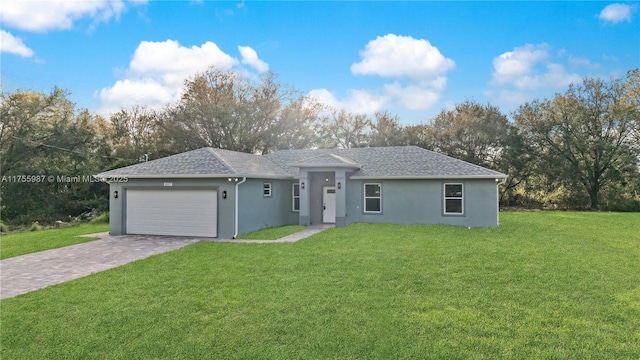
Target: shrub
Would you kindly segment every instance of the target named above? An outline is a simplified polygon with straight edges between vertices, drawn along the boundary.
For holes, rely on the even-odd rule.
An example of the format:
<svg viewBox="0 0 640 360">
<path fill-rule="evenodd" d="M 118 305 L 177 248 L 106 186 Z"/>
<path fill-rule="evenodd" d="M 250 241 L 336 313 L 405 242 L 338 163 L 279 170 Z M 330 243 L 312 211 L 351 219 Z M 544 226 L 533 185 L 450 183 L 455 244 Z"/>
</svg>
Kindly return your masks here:
<svg viewBox="0 0 640 360">
<path fill-rule="evenodd" d="M 3 223 L 1 221 L 0 223 L 0 232 L 4 233 L 8 233 L 9 231 L 9 227 Z"/>
<path fill-rule="evenodd" d="M 608 204 L 604 206 L 604 210 L 618 212 L 640 212 L 640 200 L 632 199 L 626 199 L 614 203 Z"/>
<path fill-rule="evenodd" d="M 104 212 L 102 214 L 91 219 L 90 223 L 96 224 L 97 223 L 109 223 L 109 212 Z"/>
<path fill-rule="evenodd" d="M 43 229 L 43 227 L 36 221 L 37 222 L 33 222 L 29 230 L 32 231 L 38 231 Z"/>
</svg>

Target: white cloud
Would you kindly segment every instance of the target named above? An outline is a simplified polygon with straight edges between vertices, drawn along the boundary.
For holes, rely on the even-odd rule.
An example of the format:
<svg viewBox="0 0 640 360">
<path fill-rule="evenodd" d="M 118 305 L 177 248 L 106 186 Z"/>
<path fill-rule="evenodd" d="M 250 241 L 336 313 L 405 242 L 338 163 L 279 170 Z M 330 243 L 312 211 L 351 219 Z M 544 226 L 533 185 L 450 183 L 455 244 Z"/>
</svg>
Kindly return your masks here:
<svg viewBox="0 0 640 360">
<path fill-rule="evenodd" d="M 384 85 L 385 94 L 394 102 L 396 102 L 411 110 L 427 110 L 436 104 L 441 99 L 441 93 L 431 88 L 415 85 L 411 85 L 404 87 L 400 84 L 396 82 L 396 83 Z"/>
<path fill-rule="evenodd" d="M 97 95 L 102 101 L 102 108 L 99 112 L 105 115 L 118 111 L 123 108 L 129 108 L 135 105 L 142 105 L 157 109 L 174 100 L 178 91 L 171 88 L 153 79 L 148 79 L 134 80 L 127 79 L 117 81 L 111 88 L 103 88 Z"/>
<path fill-rule="evenodd" d="M 436 77 L 455 67 L 455 62 L 443 56 L 437 48 L 431 45 L 429 41 L 422 39 L 415 39 L 411 37 L 389 34 L 370 41 L 360 53 L 362 61 L 351 65 L 351 72 L 356 75 L 376 75 L 384 77 L 405 77 L 415 79 L 427 79 Z"/>
<path fill-rule="evenodd" d="M 574 57 L 565 50 L 558 51 L 554 54 L 551 47 L 546 44 L 535 45 L 527 44 L 521 47 L 517 47 L 494 58 L 493 63 L 494 69 L 490 83 L 490 88 L 484 94 L 498 104 L 509 106 L 516 106 L 536 97 L 549 95 L 549 91 L 554 91 L 582 81 L 582 75 L 566 70 L 566 65 L 573 67 L 585 67 L 591 69 L 598 68 L 598 64 L 592 63 L 589 59 Z"/>
<path fill-rule="evenodd" d="M 491 96 L 495 98 L 495 101 L 501 104 L 505 104 L 511 106 L 517 106 L 525 103 L 529 98 L 524 92 L 503 89 L 495 96 Z M 490 93 L 486 95 L 491 95 Z"/>
<path fill-rule="evenodd" d="M 205 70 L 212 65 L 221 70 L 228 70 L 238 63 L 238 60 L 225 53 L 214 43 L 209 41 L 199 46 L 184 47 L 174 40 L 167 40 L 163 42 L 156 42 L 144 41 L 140 43 L 135 51 L 129 67 L 131 74 L 137 77 L 148 77 L 157 78 L 165 84 L 175 87 L 180 87 L 185 78 Z"/>
<path fill-rule="evenodd" d="M 512 83 L 517 89 L 526 90 L 533 90 L 541 88 L 560 88 L 565 87 L 573 83 L 580 82 L 581 80 L 581 76 L 575 73 L 571 74 L 566 71 L 563 65 L 552 63 L 546 65 L 546 71 L 540 74 L 530 74 L 514 79 Z"/>
<path fill-rule="evenodd" d="M 403 86 L 398 82 L 388 84 L 384 84 L 381 89 L 377 90 L 365 89 L 351 89 L 344 98 L 340 99 L 333 93 L 326 89 L 318 89 L 310 91 L 308 95 L 314 98 L 324 104 L 336 109 L 343 109 L 351 113 L 373 114 L 378 111 L 384 110 L 385 107 L 399 105 L 410 110 L 420 111 L 429 109 L 435 105 L 441 98 L 441 92 L 432 88 L 423 86 L 419 84 Z"/>
<path fill-rule="evenodd" d="M 106 116 L 111 112 L 137 105 L 158 109 L 179 99 L 185 79 L 198 73 L 205 71 L 212 65 L 219 70 L 224 71 L 233 69 L 251 75 L 246 69 L 235 69 L 240 61 L 221 50 L 215 43 L 209 41 L 199 46 L 187 47 L 172 39 L 161 42 L 142 41 L 137 47 L 125 73 L 125 78 L 117 81 L 113 86 L 104 88 L 96 92 L 94 96 L 100 99 L 102 103 L 99 113 Z M 260 60 L 256 52 L 247 46 L 245 49 L 244 59 L 252 59 L 248 65 L 255 67 L 262 63 L 268 68 L 268 65 Z M 246 49 L 252 50 L 246 55 Z"/>
<path fill-rule="evenodd" d="M 526 44 L 525 46 L 516 48 L 512 51 L 506 52 L 493 59 L 494 72 L 493 73 L 493 81 L 499 85 L 515 82 L 521 77 L 530 74 L 536 64 L 545 60 L 549 57 L 548 51 L 549 47 L 545 44 L 536 45 Z"/>
<path fill-rule="evenodd" d="M 568 60 L 569 65 L 576 67 L 585 67 L 591 69 L 596 69 L 600 67 L 600 64 L 596 63 L 592 63 L 589 59 L 582 57 L 576 57 L 569 55 Z"/>
<path fill-rule="evenodd" d="M 455 62 L 451 59 L 447 58 L 434 46 L 428 40 L 390 34 L 369 41 L 366 45 L 364 50 L 360 51 L 361 61 L 351 65 L 351 72 L 355 75 L 374 75 L 386 78 L 397 79 L 390 83 L 382 84 L 378 89 L 351 89 L 343 99 L 338 99 L 336 95 L 325 89 L 312 90 L 309 94 L 324 103 L 335 108 L 357 113 L 372 114 L 387 107 L 401 107 L 415 111 L 427 110 L 437 104 L 441 98 L 447 82 L 446 72 L 455 68 Z M 403 85 L 399 80 L 405 81 Z"/>
<path fill-rule="evenodd" d="M 238 50 L 240 51 L 242 58 L 242 63 L 247 65 L 255 69 L 261 73 L 265 72 L 269 70 L 269 65 L 265 62 L 258 58 L 256 51 L 252 48 L 248 46 L 238 46 Z"/>
<path fill-rule="evenodd" d="M 563 65 L 551 62 L 550 47 L 546 44 L 533 45 L 527 43 L 525 46 L 516 48 L 512 51 L 506 52 L 493 59 L 494 72 L 492 78 L 492 84 L 498 86 L 512 86 L 520 90 L 531 90 L 541 88 L 546 88 L 563 87 L 573 82 L 580 81 L 580 75 L 568 73 L 565 69 Z"/>
<path fill-rule="evenodd" d="M 316 89 L 309 92 L 308 95 L 309 96 L 324 104 L 336 109 L 343 109 L 346 111 L 359 114 L 372 114 L 380 110 L 389 102 L 384 96 L 377 95 L 371 91 L 363 90 L 349 90 L 349 94 L 345 99 L 339 100 L 335 94 L 326 89 Z"/>
<path fill-rule="evenodd" d="M 11 34 L 3 30 L 0 30 L 0 52 L 4 52 L 13 54 L 18 55 L 22 57 L 31 57 L 34 55 L 34 51 L 25 45 L 20 38 L 15 37 Z"/>
<path fill-rule="evenodd" d="M 13 28 L 30 31 L 41 31 L 67 29 L 72 28 L 74 22 L 82 18 L 88 17 L 93 19 L 96 22 L 105 22 L 113 18 L 118 18 L 121 13 L 125 10 L 126 6 L 124 2 L 120 0 L 95 0 L 91 1 L 81 0 L 59 0 L 37 1 L 39 2 L 20 0 L 4 0 L 2 6 L 2 16 L 3 26 Z"/>
<path fill-rule="evenodd" d="M 604 21 L 613 23 L 614 24 L 624 21 L 631 22 L 632 18 L 632 14 L 635 9 L 635 5 L 630 5 L 617 3 L 615 4 L 611 4 L 607 6 L 598 14 L 598 18 Z"/>
</svg>

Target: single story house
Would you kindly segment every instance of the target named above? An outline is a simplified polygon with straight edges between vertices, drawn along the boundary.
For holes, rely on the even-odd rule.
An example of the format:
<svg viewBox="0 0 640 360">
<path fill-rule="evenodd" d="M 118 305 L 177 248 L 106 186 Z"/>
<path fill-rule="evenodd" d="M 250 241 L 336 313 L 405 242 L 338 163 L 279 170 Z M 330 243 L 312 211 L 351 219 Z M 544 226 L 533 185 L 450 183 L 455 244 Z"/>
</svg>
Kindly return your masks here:
<svg viewBox="0 0 640 360">
<path fill-rule="evenodd" d="M 445 224 L 469 227 L 495 227 L 499 224 L 498 186 L 507 176 L 501 173 L 414 146 L 342 149 L 318 149 L 277 151 L 266 155 L 257 155 L 213 148 L 204 148 L 101 173 L 95 176 L 110 184 L 110 231 L 112 235 L 127 234 L 147 234 L 229 238 L 260 229 L 294 224 L 311 225 L 330 223 L 341 226 L 357 222 L 415 224 Z"/>
</svg>

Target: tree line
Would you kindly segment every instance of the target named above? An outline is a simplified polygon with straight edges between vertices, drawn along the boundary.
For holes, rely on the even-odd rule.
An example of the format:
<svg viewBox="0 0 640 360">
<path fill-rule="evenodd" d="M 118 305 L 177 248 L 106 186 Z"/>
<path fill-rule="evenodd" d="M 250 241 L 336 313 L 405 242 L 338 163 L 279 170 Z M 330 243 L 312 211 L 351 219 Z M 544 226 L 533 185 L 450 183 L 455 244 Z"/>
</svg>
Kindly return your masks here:
<svg viewBox="0 0 640 360">
<path fill-rule="evenodd" d="M 66 91 L 56 88 L 49 93 L 18 90 L 1 94 L 0 102 L 0 217 L 3 222 L 15 224 L 64 220 L 92 211 L 104 211 L 108 209 L 107 185 L 86 180 L 88 175 L 203 147 L 213 147 L 258 154 L 284 149 L 415 145 L 508 174 L 509 178 L 501 190 L 501 203 L 507 206 L 630 211 L 640 211 L 640 70 L 632 69 L 623 77 L 610 79 L 588 78 L 547 99 L 537 99 L 523 104 L 510 114 L 503 114 L 497 106 L 466 100 L 420 124 L 403 125 L 397 115 L 384 112 L 367 115 L 333 109 L 280 82 L 273 72 L 257 79 L 242 77 L 235 72 L 210 69 L 185 80 L 183 93 L 179 100 L 159 110 L 138 106 L 118 111 L 106 118 L 75 107 Z"/>
</svg>

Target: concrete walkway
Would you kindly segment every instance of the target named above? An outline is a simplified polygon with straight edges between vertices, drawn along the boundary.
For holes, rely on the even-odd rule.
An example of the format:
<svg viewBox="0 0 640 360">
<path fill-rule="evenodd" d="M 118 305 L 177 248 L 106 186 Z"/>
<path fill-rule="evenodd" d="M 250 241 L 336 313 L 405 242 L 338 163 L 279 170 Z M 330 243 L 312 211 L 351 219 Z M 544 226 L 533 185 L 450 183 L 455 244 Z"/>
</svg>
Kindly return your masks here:
<svg viewBox="0 0 640 360">
<path fill-rule="evenodd" d="M 107 233 L 93 234 L 84 236 L 100 237 L 99 240 L 24 255 L 5 259 L 0 261 L 0 299 L 8 298 L 63 282 L 68 281 L 113 268 L 158 254 L 174 250 L 199 241 L 206 241 L 240 243 L 274 243 L 295 242 L 332 227 L 328 226 L 312 227 L 277 240 L 240 240 L 208 239 L 189 237 L 134 235 L 111 236 Z"/>
<path fill-rule="evenodd" d="M 209 241 L 220 242 L 243 243 L 258 243 L 262 244 L 271 243 L 289 243 L 296 242 L 300 240 L 311 236 L 328 229 L 335 227 L 333 224 L 322 224 L 324 225 L 312 226 L 306 229 L 287 236 L 281 238 L 276 240 L 253 240 L 235 239 L 231 240 L 225 239 L 212 239 Z"/>
</svg>

